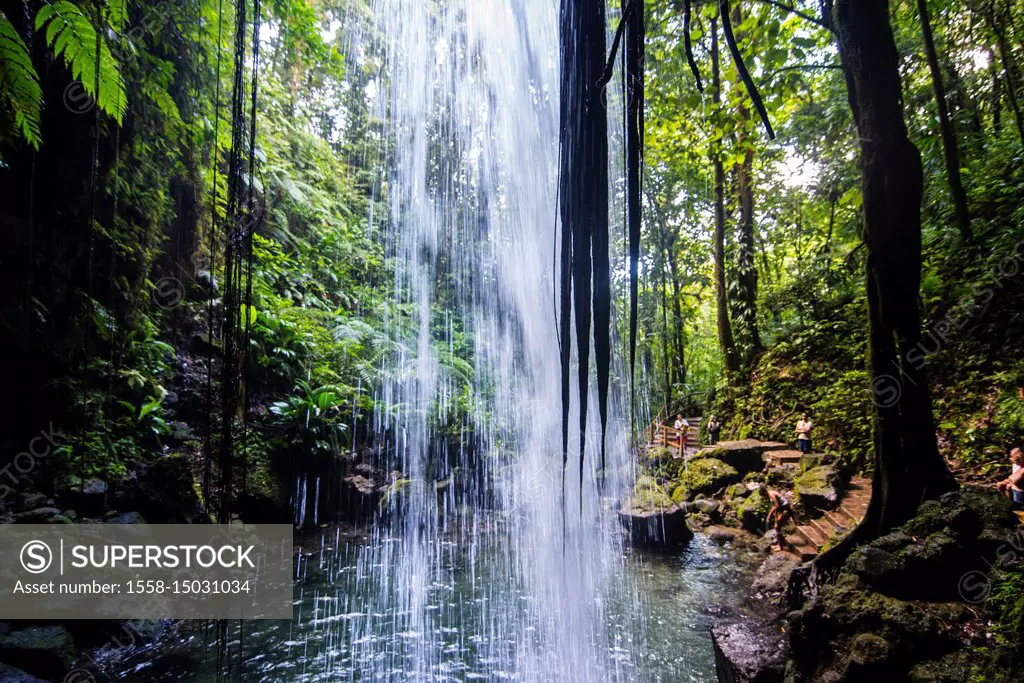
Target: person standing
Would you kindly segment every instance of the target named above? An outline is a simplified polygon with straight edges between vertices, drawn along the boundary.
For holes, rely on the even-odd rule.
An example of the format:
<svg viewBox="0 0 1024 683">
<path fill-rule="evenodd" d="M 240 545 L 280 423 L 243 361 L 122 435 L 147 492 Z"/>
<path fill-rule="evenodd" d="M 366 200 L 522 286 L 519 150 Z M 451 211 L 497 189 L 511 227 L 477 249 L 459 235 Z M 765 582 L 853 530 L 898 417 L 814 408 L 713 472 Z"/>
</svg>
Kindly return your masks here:
<svg viewBox="0 0 1024 683">
<path fill-rule="evenodd" d="M 707 424 L 707 429 L 709 436 L 709 441 L 710 445 L 714 445 L 718 442 L 721 429 L 721 424 L 715 415 L 711 415 Z"/>
<path fill-rule="evenodd" d="M 1009 457 L 1011 464 L 1011 475 L 1005 479 L 1000 481 L 995 485 L 996 489 L 1009 495 L 1014 503 L 1014 507 L 1019 509 L 1024 508 L 1024 453 L 1018 446 L 1011 450 Z"/>
<path fill-rule="evenodd" d="M 799 450 L 805 454 L 811 452 L 811 431 L 814 425 L 812 421 L 807 417 L 806 413 L 803 413 L 797 423 L 796 430 Z"/>
<path fill-rule="evenodd" d="M 678 413 L 674 426 L 679 439 L 679 445 L 680 455 L 685 458 L 686 452 L 686 442 L 690 425 L 683 415 Z"/>
</svg>

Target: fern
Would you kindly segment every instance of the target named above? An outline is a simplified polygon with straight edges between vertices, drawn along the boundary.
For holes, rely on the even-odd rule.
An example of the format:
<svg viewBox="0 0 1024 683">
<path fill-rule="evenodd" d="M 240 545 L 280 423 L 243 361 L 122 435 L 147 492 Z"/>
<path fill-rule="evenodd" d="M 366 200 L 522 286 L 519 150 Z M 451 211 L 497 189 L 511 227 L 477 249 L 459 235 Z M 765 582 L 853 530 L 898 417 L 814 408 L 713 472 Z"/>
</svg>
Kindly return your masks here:
<svg viewBox="0 0 1024 683">
<path fill-rule="evenodd" d="M 12 24 L 0 12 L 0 102 L 6 102 L 13 112 L 15 123 L 23 138 L 37 150 L 41 142 L 40 123 L 40 115 L 42 103 L 42 94 L 37 73 L 33 67 L 27 47 Z"/>
<path fill-rule="evenodd" d="M 59 0 L 41 8 L 36 17 L 36 30 L 45 29 L 46 42 L 54 50 L 55 56 L 62 56 L 74 79 L 78 80 L 100 109 L 121 124 L 127 105 L 125 86 L 116 63 L 105 41 L 97 36 L 95 28 L 80 8 L 67 0 Z"/>
</svg>

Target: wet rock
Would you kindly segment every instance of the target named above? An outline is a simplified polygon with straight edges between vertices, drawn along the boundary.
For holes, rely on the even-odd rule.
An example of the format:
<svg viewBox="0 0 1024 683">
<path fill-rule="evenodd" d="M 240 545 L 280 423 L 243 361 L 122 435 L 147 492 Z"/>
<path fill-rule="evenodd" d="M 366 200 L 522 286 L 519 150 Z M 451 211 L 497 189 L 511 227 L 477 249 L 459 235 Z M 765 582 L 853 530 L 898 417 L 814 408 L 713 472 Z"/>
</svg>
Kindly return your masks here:
<svg viewBox="0 0 1024 683">
<path fill-rule="evenodd" d="M 20 507 L 24 510 L 30 510 L 47 506 L 52 503 L 45 494 L 37 492 L 28 492 L 22 494 Z"/>
<path fill-rule="evenodd" d="M 791 572 L 801 563 L 793 555 L 787 552 L 776 552 L 769 555 L 756 572 L 752 587 L 753 591 L 764 596 L 773 603 L 777 604 L 780 598 L 786 593 Z"/>
<path fill-rule="evenodd" d="M 802 505 L 811 509 L 820 510 L 834 509 L 839 500 L 843 486 L 842 476 L 837 468 L 827 465 L 823 465 L 809 469 L 794 480 L 794 489 Z"/>
<path fill-rule="evenodd" d="M 693 534 L 686 521 L 687 513 L 676 504 L 651 477 L 639 477 L 631 497 L 618 512 L 619 521 L 628 531 L 633 544 L 639 547 L 654 548 L 674 548 L 685 544 L 692 538 Z"/>
<path fill-rule="evenodd" d="M 720 544 L 731 542 L 735 540 L 740 532 L 736 529 L 729 527 L 713 525 L 706 528 L 704 532 L 711 541 Z"/>
<path fill-rule="evenodd" d="M 787 643 L 779 628 L 769 623 L 741 621 L 717 624 L 711 628 L 718 680 L 723 683 L 780 683 L 784 680 L 787 654 Z"/>
<path fill-rule="evenodd" d="M 136 512 L 128 512 L 124 513 L 116 513 L 110 516 L 106 519 L 106 523 L 111 524 L 146 524 L 146 521 L 140 513 Z"/>
<path fill-rule="evenodd" d="M 7 664 L 30 674 L 52 680 L 61 680 L 67 673 L 73 664 L 75 653 L 73 641 L 68 631 L 61 625 L 36 626 L 14 631 L 0 637 L 0 660 Z"/>
<path fill-rule="evenodd" d="M 25 524 L 60 523 L 71 523 L 62 513 L 61 510 L 55 507 L 42 507 L 16 514 L 14 517 L 16 523 Z"/>
</svg>

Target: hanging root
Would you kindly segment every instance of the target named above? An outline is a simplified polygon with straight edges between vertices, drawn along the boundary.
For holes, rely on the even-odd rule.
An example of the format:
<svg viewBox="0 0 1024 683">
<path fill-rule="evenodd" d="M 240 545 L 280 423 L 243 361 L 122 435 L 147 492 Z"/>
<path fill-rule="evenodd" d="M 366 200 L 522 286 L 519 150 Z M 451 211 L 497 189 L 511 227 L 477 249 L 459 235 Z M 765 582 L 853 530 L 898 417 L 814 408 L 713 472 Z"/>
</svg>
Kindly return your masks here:
<svg viewBox="0 0 1024 683">
<path fill-rule="evenodd" d="M 696 86 L 699 93 L 704 94 L 703 86 L 697 64 L 693 54 L 692 43 L 690 34 L 691 16 L 691 0 L 683 0 L 684 13 L 683 17 L 684 25 L 683 31 L 684 35 L 684 48 L 687 61 L 691 71 L 694 77 Z"/>
<path fill-rule="evenodd" d="M 752 79 L 740 53 L 731 24 L 730 15 L 730 8 L 728 0 L 719 0 L 720 15 L 725 39 L 741 79 L 745 86 L 756 110 L 765 128 L 769 139 L 775 139 L 775 134 L 770 122 L 765 106 L 757 88 Z"/>
</svg>

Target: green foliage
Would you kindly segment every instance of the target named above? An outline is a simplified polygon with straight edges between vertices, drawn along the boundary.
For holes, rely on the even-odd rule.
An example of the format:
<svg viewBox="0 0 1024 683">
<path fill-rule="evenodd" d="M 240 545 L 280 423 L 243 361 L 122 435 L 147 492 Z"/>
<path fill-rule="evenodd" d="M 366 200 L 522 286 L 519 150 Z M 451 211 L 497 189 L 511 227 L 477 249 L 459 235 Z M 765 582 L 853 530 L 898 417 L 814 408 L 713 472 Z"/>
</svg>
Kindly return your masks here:
<svg viewBox="0 0 1024 683">
<path fill-rule="evenodd" d="M 13 114 L 14 124 L 25 141 L 37 149 L 42 141 L 40 130 L 40 118 L 42 103 L 42 95 L 37 74 L 26 46 L 14 27 L 4 15 L 0 13 L 0 105 L 5 105 Z"/>
<path fill-rule="evenodd" d="M 125 85 L 116 62 L 112 55 L 105 39 L 99 34 L 82 9 L 68 0 L 58 0 L 50 4 L 44 4 L 36 15 L 35 24 L 37 30 L 45 30 L 46 41 L 57 57 L 62 57 L 72 74 L 101 109 L 120 124 L 127 109 L 127 98 Z M 123 10 L 116 15 L 123 16 Z"/>
</svg>

